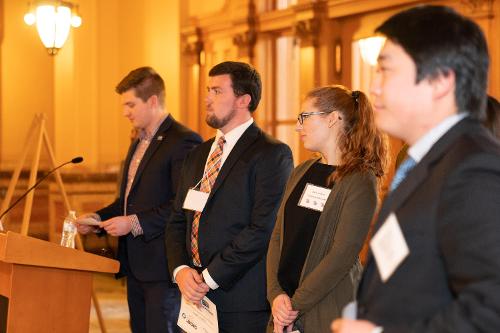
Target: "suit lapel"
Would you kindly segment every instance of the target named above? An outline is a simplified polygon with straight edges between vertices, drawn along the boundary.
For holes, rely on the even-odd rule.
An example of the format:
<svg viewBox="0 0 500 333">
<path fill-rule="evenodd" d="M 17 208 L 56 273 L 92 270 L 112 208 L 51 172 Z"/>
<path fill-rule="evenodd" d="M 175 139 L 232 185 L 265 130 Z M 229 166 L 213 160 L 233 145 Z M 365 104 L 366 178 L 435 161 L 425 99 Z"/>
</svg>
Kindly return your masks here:
<svg viewBox="0 0 500 333">
<path fill-rule="evenodd" d="M 131 160 L 139 142 L 139 139 L 135 139 L 131 144 L 129 149 L 124 163 L 123 168 L 122 180 L 120 186 L 120 197 L 124 197 L 128 179 L 128 173 L 130 165 Z"/>
<path fill-rule="evenodd" d="M 171 115 L 168 115 L 159 128 L 157 132 L 150 143 L 139 165 L 137 170 L 130 190 L 131 193 L 138 182 L 145 168 L 149 161 L 156 151 L 160 146 L 165 138 L 165 132 L 169 129 L 173 122 L 173 119 Z"/>
<path fill-rule="evenodd" d="M 401 206 L 411 195 L 428 176 L 433 166 L 449 151 L 449 147 L 470 127 L 471 119 L 466 117 L 455 125 L 438 140 L 418 164 L 409 172 L 407 176 L 395 190 L 388 195 L 382 206 L 374 228 L 373 235 L 375 234 L 392 212 L 396 212 Z M 370 248 L 367 259 L 367 269 L 365 275 L 374 274 L 376 270 L 374 259 Z M 367 279 L 370 280 L 368 276 L 363 276 L 363 280 Z M 399 221 L 402 226 L 405 221 Z M 369 289 L 371 286 L 364 286 Z"/>
<path fill-rule="evenodd" d="M 193 186 L 199 183 L 201 183 L 202 178 L 204 175 L 205 166 L 209 156 L 211 148 L 215 138 L 213 138 L 200 145 L 200 152 L 198 157 L 198 161 L 195 161 L 194 165 L 195 165 L 193 184 Z M 201 188 L 198 185 L 197 189 Z"/>
<path fill-rule="evenodd" d="M 394 191 L 389 194 L 382 207 L 377 222 L 376 229 L 377 231 L 381 223 L 388 217 L 391 212 L 395 212 L 408 198 L 428 176 L 429 173 L 433 165 L 439 161 L 449 150 L 449 146 L 452 145 L 470 124 L 470 120 L 466 118 L 457 123 L 436 142 L 429 151 L 422 159 L 408 174 L 401 184 Z"/>
<path fill-rule="evenodd" d="M 254 142 L 261 134 L 261 130 L 253 123 L 249 128 L 245 131 L 231 151 L 229 155 L 225 161 L 217 177 L 213 187 L 211 190 L 208 200 L 210 200 L 228 175 L 235 164 L 239 159 L 243 152 L 245 152 L 249 146 L 251 146 Z"/>
</svg>

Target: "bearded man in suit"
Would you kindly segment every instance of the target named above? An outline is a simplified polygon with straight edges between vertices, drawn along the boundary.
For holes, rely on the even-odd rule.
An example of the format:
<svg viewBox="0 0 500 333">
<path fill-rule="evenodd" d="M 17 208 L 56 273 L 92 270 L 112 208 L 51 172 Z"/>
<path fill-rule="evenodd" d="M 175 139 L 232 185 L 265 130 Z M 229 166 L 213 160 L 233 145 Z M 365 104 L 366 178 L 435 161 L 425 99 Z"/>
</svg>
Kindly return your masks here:
<svg viewBox="0 0 500 333">
<path fill-rule="evenodd" d="M 183 295 L 188 301 L 198 303 L 205 295 L 217 305 L 219 332 L 264 332 L 269 318 L 269 305 L 266 299 L 266 279 L 265 266 L 267 249 L 286 181 L 293 167 L 292 155 L 288 146 L 270 137 L 255 125 L 252 115 L 259 103 L 261 92 L 260 74 L 248 64 L 239 62 L 223 62 L 210 69 L 206 102 L 207 111 L 206 123 L 217 130 L 216 136 L 193 150 L 186 159 L 181 176 L 179 188 L 166 234 L 167 251 L 170 270 Z M 205 194 L 204 207 L 193 207 L 187 195 L 193 191 Z"/>
</svg>

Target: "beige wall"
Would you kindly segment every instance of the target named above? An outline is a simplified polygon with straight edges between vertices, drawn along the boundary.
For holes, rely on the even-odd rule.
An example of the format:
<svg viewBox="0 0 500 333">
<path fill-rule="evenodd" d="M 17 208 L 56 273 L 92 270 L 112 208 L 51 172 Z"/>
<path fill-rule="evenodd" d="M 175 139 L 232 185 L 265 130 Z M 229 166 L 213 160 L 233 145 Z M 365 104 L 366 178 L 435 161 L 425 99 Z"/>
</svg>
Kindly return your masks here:
<svg viewBox="0 0 500 333">
<path fill-rule="evenodd" d="M 86 157 L 82 168 L 93 170 L 116 169 L 126 152 L 129 142 L 130 124 L 123 118 L 118 96 L 113 91 L 118 81 L 133 68 L 146 65 L 154 67 L 165 79 L 167 91 L 167 108 L 175 117 L 180 118 L 179 99 L 179 64 L 180 0 L 145 0 L 140 2 L 133 0 L 78 0 L 83 25 L 74 31 L 60 53 L 53 57 L 49 56 L 43 47 L 34 28 L 25 25 L 22 19 L 27 8 L 26 2 L 17 0 L 2 0 L 4 5 L 0 15 L 3 27 L 3 39 L 0 45 L 0 118 L 0 170 L 8 170 L 14 167 L 21 153 L 29 125 L 38 111 L 47 114 L 47 127 L 58 161 L 64 161 L 78 155 Z M 42 167 L 47 167 L 49 161 L 43 151 Z"/>
<path fill-rule="evenodd" d="M 47 116 L 49 132 L 53 132 L 54 98 L 54 79 L 53 75 L 54 65 L 52 59 L 48 57 L 38 37 L 34 35 L 32 29 L 24 24 L 23 19 L 27 4 L 23 1 L 3 0 L 3 12 L 0 18 L 3 25 L 3 37 L 0 51 L 1 60 L 0 77 L 2 90 L 0 95 L 2 98 L 0 102 L 1 118 L 0 138 L 1 168 L 11 165 L 19 155 L 19 150 L 35 113 L 44 112 Z"/>
</svg>

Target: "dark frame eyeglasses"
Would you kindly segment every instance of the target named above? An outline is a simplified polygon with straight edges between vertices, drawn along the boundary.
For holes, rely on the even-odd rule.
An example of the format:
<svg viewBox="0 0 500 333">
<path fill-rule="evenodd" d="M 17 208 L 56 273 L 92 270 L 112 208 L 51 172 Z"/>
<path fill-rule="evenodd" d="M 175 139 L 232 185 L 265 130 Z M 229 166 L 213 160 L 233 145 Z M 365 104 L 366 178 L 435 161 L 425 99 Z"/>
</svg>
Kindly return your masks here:
<svg viewBox="0 0 500 333">
<path fill-rule="evenodd" d="M 303 125 L 304 119 L 305 119 L 312 115 L 328 114 L 334 112 L 332 111 L 319 111 L 315 112 L 303 112 L 298 115 L 297 119 L 300 125 Z"/>
</svg>

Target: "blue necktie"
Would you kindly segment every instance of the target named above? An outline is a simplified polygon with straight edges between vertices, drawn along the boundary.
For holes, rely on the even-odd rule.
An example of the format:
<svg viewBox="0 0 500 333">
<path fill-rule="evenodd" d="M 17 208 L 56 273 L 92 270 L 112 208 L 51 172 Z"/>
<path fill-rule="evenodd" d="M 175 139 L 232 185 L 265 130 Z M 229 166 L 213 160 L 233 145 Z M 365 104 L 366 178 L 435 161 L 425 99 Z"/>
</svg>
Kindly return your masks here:
<svg viewBox="0 0 500 333">
<path fill-rule="evenodd" d="M 390 189 L 391 192 L 397 188 L 407 175 L 410 170 L 416 165 L 416 161 L 412 158 L 409 155 L 401 164 L 397 170 L 397 171 L 392 181 Z"/>
</svg>

